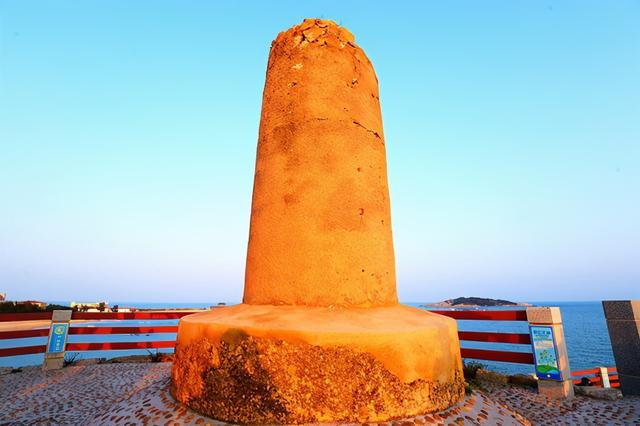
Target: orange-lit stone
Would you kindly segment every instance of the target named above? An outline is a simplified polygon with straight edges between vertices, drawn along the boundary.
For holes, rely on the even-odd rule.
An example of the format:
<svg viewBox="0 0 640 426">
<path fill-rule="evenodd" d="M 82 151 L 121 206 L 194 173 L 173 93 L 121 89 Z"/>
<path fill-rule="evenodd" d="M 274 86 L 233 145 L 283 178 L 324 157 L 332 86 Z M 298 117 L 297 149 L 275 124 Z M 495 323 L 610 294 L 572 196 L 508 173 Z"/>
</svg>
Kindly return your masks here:
<svg viewBox="0 0 640 426">
<path fill-rule="evenodd" d="M 397 300 L 384 141 L 376 75 L 370 62 L 348 31 L 329 21 L 309 19 L 279 35 L 271 46 L 260 125 L 243 304 L 183 318 L 180 322 L 172 380 L 172 393 L 179 401 L 217 419 L 238 423 L 375 422 L 441 410 L 459 401 L 464 391 L 456 323 L 452 319 L 398 304 Z"/>
<path fill-rule="evenodd" d="M 371 63 L 348 31 L 328 21 L 305 20 L 302 24 L 280 34 L 272 45 L 265 85 L 257 155 L 245 284 L 244 304 L 294 304 L 316 306 L 388 306 L 397 304 L 394 255 L 392 239 L 384 139 L 376 76 Z"/>
</svg>

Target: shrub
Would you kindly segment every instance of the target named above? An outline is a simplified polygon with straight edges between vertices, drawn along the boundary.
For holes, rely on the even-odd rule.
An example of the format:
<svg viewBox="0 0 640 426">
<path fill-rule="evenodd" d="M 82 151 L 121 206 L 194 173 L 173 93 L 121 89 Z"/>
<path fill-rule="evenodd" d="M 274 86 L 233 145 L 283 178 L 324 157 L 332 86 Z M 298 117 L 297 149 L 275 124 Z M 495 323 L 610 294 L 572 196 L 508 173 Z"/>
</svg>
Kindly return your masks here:
<svg viewBox="0 0 640 426">
<path fill-rule="evenodd" d="M 35 312 L 39 312 L 43 310 L 37 305 L 29 303 L 2 302 L 0 302 L 0 313 L 20 313 Z"/>
<path fill-rule="evenodd" d="M 155 352 L 148 350 L 147 351 L 149 354 L 151 362 L 160 362 L 161 360 L 161 354 L 157 348 L 155 351 Z"/>
<path fill-rule="evenodd" d="M 43 310 L 39 305 L 32 303 L 28 303 L 22 302 L 18 303 L 11 301 L 7 301 L 3 302 L 0 302 L 0 313 L 21 313 L 42 312 Z M 48 304 L 43 311 L 63 310 L 70 310 L 71 308 L 67 306 L 60 305 L 54 304 Z"/>
<path fill-rule="evenodd" d="M 509 377 L 509 383 L 518 386 L 526 387 L 530 387 L 534 388 L 537 387 L 537 379 L 532 375 L 517 374 Z"/>
<path fill-rule="evenodd" d="M 68 306 L 66 306 L 55 304 L 48 304 L 45 309 L 45 311 L 62 310 L 70 310 L 72 309 Z"/>
<path fill-rule="evenodd" d="M 472 390 L 471 385 L 467 382 L 465 382 L 465 395 L 467 395 L 467 396 L 472 394 Z"/>
<path fill-rule="evenodd" d="M 63 363 L 63 367 L 65 367 L 73 365 L 77 363 L 80 359 L 81 358 L 79 353 L 75 352 L 69 352 L 65 354 Z"/>
<path fill-rule="evenodd" d="M 463 364 L 463 373 L 465 378 L 468 379 L 475 379 L 477 374 L 478 369 L 485 369 L 486 367 L 485 365 L 479 362 L 475 361 L 471 361 L 469 362 L 465 361 Z"/>
<path fill-rule="evenodd" d="M 497 372 L 484 369 L 479 369 L 476 373 L 476 380 L 483 382 L 499 384 L 507 384 L 509 381 L 509 377 L 506 375 Z"/>
</svg>

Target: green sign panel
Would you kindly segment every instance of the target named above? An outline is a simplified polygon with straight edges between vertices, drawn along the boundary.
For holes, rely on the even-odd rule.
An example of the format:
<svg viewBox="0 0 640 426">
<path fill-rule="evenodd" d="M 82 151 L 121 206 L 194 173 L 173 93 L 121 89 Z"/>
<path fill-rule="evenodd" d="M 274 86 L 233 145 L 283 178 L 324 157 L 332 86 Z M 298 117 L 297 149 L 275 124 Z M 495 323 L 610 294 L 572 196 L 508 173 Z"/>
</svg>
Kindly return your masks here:
<svg viewBox="0 0 640 426">
<path fill-rule="evenodd" d="M 558 356 L 552 326 L 530 326 L 530 332 L 534 353 L 536 375 L 539 379 L 554 380 L 562 381 L 562 377 L 558 362 Z"/>
</svg>

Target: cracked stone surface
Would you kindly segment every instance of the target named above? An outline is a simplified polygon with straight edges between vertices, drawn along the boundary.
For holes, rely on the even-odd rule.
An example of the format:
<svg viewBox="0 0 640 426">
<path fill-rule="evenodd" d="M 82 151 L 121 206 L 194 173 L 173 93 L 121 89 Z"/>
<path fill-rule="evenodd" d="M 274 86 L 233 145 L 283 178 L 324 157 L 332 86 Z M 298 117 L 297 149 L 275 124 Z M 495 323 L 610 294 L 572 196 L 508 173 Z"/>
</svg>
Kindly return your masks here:
<svg viewBox="0 0 640 426">
<path fill-rule="evenodd" d="M 290 424 L 331 422 L 378 421 L 442 410 L 456 404 L 464 396 L 464 381 L 460 375 L 445 381 L 419 379 L 406 383 L 390 372 L 369 353 L 356 351 L 346 346 L 322 346 L 290 343 L 281 340 L 259 339 L 237 333 L 214 345 L 206 338 L 187 345 L 177 345 L 173 372 L 174 394 L 178 400 L 199 411 L 219 419 L 247 424 Z"/>
<path fill-rule="evenodd" d="M 438 411 L 455 404 L 463 395 L 460 352 L 455 321 L 450 318 L 406 306 L 332 309 L 323 307 L 254 305 L 242 304 L 187 316 L 180 320 L 174 363 L 173 382 L 174 395 L 182 402 L 211 416 L 229 421 L 254 424 L 345 421 L 382 421 L 400 416 Z"/>
</svg>

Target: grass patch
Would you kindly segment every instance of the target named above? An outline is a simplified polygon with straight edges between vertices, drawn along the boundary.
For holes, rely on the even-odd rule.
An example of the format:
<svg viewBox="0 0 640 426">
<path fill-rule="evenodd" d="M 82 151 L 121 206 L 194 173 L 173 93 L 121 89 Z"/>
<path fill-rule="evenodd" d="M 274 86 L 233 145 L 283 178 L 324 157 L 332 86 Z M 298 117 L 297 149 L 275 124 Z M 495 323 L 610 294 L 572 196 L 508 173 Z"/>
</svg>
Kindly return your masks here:
<svg viewBox="0 0 640 426">
<path fill-rule="evenodd" d="M 79 353 L 77 352 L 69 352 L 65 354 L 63 363 L 63 367 L 71 366 L 76 364 L 80 359 L 81 357 Z"/>
<path fill-rule="evenodd" d="M 478 370 L 482 369 L 486 369 L 485 365 L 479 362 L 475 361 L 468 361 L 470 362 L 465 361 L 463 364 L 463 370 L 464 378 L 468 380 L 472 379 L 476 379 L 477 374 Z"/>
<path fill-rule="evenodd" d="M 157 348 L 155 351 L 155 352 L 148 350 L 147 351 L 149 354 L 151 362 L 161 362 L 161 354 Z"/>
</svg>

